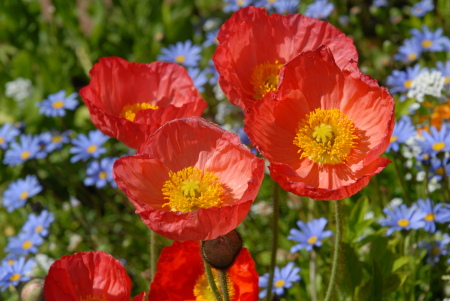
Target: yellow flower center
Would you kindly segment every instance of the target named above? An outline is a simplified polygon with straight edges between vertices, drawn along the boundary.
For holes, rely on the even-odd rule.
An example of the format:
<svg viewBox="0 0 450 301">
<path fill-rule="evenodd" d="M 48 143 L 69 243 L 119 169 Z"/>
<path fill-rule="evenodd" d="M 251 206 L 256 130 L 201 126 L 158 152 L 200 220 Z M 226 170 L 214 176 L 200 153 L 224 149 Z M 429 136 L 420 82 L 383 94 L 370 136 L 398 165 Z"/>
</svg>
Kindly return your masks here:
<svg viewBox="0 0 450 301">
<path fill-rule="evenodd" d="M 407 227 L 408 225 L 409 227 L 410 222 L 408 220 L 404 219 L 401 219 L 397 221 L 398 226 L 399 226 L 403 228 Z"/>
<path fill-rule="evenodd" d="M 279 280 L 275 282 L 274 286 L 277 288 L 283 287 L 284 286 L 286 282 L 283 280 Z"/>
<path fill-rule="evenodd" d="M 0 137 L 0 145 L 4 143 L 5 141 L 6 140 L 2 137 Z"/>
<path fill-rule="evenodd" d="M 100 179 L 105 179 L 107 177 L 107 173 L 105 171 L 101 171 L 98 176 Z"/>
<path fill-rule="evenodd" d="M 57 109 L 59 109 L 63 107 L 64 106 L 64 102 L 63 100 L 59 100 L 52 103 L 52 108 Z"/>
<path fill-rule="evenodd" d="M 349 118 L 337 109 L 331 109 L 327 110 L 319 108 L 309 114 L 304 119 L 299 122 L 299 126 L 293 144 L 299 147 L 300 159 L 306 157 L 318 164 L 336 164 L 343 163 L 347 158 L 352 149 L 356 147 L 358 136 L 355 135 L 355 128 L 352 121 L 353 119 Z"/>
<path fill-rule="evenodd" d="M 84 297 L 86 298 L 80 297 L 80 301 L 108 301 L 106 297 L 107 296 L 101 295 L 103 296 L 95 296 L 88 295 L 88 296 Z"/>
<path fill-rule="evenodd" d="M 239 0 L 235 3 L 239 6 L 243 6 L 244 4 L 244 0 Z"/>
<path fill-rule="evenodd" d="M 425 221 L 429 221 L 430 222 L 434 221 L 434 220 L 436 216 L 436 215 L 432 213 L 428 213 L 430 214 L 427 214 L 424 218 Z"/>
<path fill-rule="evenodd" d="M 29 193 L 27 192 L 29 191 L 23 191 L 19 196 L 20 199 L 23 200 L 27 198 L 28 198 Z"/>
<path fill-rule="evenodd" d="M 450 82 L 450 76 L 446 76 L 445 79 L 444 84 L 449 84 Z"/>
<path fill-rule="evenodd" d="M 311 236 L 307 241 L 308 244 L 313 244 L 319 239 L 315 236 Z"/>
<path fill-rule="evenodd" d="M 30 241 L 29 240 L 25 241 L 22 245 L 22 247 L 25 251 L 26 250 L 30 249 L 33 245 L 34 244 Z"/>
<path fill-rule="evenodd" d="M 15 261 L 12 259 L 10 259 L 7 261 L 10 266 L 14 266 L 13 265 Z"/>
<path fill-rule="evenodd" d="M 94 153 L 97 149 L 98 148 L 97 145 L 91 145 L 85 150 L 90 154 Z"/>
<path fill-rule="evenodd" d="M 440 167 L 435 170 L 435 174 L 439 175 L 443 175 L 445 173 L 445 169 L 442 167 Z"/>
<path fill-rule="evenodd" d="M 186 60 L 186 57 L 183 55 L 179 55 L 175 57 L 175 60 L 176 62 L 181 64 L 182 63 Z"/>
<path fill-rule="evenodd" d="M 436 247 L 432 249 L 432 254 L 435 256 L 439 255 L 441 251 L 442 250 L 438 247 Z"/>
<path fill-rule="evenodd" d="M 169 171 L 169 179 L 164 184 L 162 190 L 165 199 L 169 201 L 162 206 L 169 206 L 172 211 L 179 211 L 184 213 L 188 212 L 195 211 L 201 208 L 219 207 L 223 203 L 225 190 L 223 186 L 220 182 L 218 176 L 212 172 L 204 171 L 196 167 L 191 166 L 183 169 L 177 172 Z"/>
<path fill-rule="evenodd" d="M 406 80 L 404 83 L 404 87 L 408 89 L 410 89 L 412 85 L 413 81 L 414 80 L 409 79 L 411 80 Z"/>
<path fill-rule="evenodd" d="M 42 230 L 45 228 L 41 225 L 37 226 L 35 229 L 35 233 L 39 233 L 43 231 Z"/>
<path fill-rule="evenodd" d="M 136 116 L 137 112 L 141 111 L 142 110 L 150 110 L 148 109 L 154 110 L 158 109 L 158 106 L 153 105 L 149 103 L 143 102 L 139 103 L 131 104 L 123 106 L 121 113 L 119 115 L 124 118 L 132 122 L 133 122 Z"/>
<path fill-rule="evenodd" d="M 21 274 L 17 273 L 15 273 L 8 279 L 13 282 L 20 280 L 21 276 Z"/>
<path fill-rule="evenodd" d="M 432 145 L 432 149 L 439 152 L 440 151 L 447 145 L 443 142 L 437 142 Z"/>
<path fill-rule="evenodd" d="M 398 137 L 397 139 L 397 136 L 391 136 L 390 141 L 390 143 L 392 143 L 396 141 L 397 141 Z"/>
<path fill-rule="evenodd" d="M 434 43 L 430 40 L 426 40 L 422 41 L 422 47 L 426 48 L 430 48 L 433 44 Z"/>
<path fill-rule="evenodd" d="M 196 297 L 195 301 L 214 301 L 216 300 L 207 279 L 206 273 L 203 273 L 197 280 L 194 286 L 193 292 L 195 297 Z M 222 289 L 219 278 L 219 274 L 218 270 L 212 269 L 215 284 L 221 294 L 222 294 Z M 235 293 L 234 287 L 232 283 L 227 276 L 227 286 L 230 299 L 232 301 Z"/>
<path fill-rule="evenodd" d="M 254 94 L 253 97 L 258 100 L 263 98 L 266 94 L 277 89 L 279 80 L 278 74 L 280 69 L 283 66 L 276 60 L 273 64 L 268 62 L 266 63 L 259 64 L 254 67 L 250 78 L 250 82 L 253 87 Z"/>
<path fill-rule="evenodd" d="M 408 60 L 413 61 L 417 58 L 417 55 L 414 51 L 412 54 L 411 52 L 408 56 Z"/>
<path fill-rule="evenodd" d="M 60 143 L 62 140 L 62 136 L 58 135 L 57 136 L 53 136 L 52 138 L 52 142 L 55 143 Z"/>
<path fill-rule="evenodd" d="M 30 156 L 30 152 L 28 151 L 23 151 L 20 156 L 21 159 L 24 160 L 28 159 Z"/>
</svg>

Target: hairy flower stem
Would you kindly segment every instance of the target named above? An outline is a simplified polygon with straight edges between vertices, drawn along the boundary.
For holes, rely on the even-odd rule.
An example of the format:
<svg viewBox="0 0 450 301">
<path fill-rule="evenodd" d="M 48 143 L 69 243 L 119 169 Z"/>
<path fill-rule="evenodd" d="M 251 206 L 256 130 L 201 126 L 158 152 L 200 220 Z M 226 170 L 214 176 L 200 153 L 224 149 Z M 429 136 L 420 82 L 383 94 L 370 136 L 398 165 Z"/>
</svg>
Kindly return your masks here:
<svg viewBox="0 0 450 301">
<path fill-rule="evenodd" d="M 329 301 L 333 293 L 336 280 L 337 270 L 338 269 L 339 253 L 342 236 L 341 227 L 342 229 L 342 222 L 341 218 L 342 212 L 342 205 L 340 200 L 332 202 L 336 205 L 335 206 L 336 232 L 333 258 L 331 274 L 329 283 L 328 287 L 324 301 Z"/>
<path fill-rule="evenodd" d="M 228 289 L 227 272 L 224 270 L 220 270 L 220 279 L 222 291 L 223 296 L 223 300 L 226 301 L 230 301 L 230 299 Z"/>
<path fill-rule="evenodd" d="M 269 275 L 267 290 L 266 301 L 272 300 L 272 291 L 273 287 L 274 271 L 276 263 L 276 257 L 278 245 L 278 230 L 279 208 L 279 184 L 274 182 L 273 193 L 273 207 L 272 230 L 272 244 L 271 257 Z"/>
<path fill-rule="evenodd" d="M 204 264 L 204 266 L 208 282 L 214 295 L 216 301 L 222 301 L 222 298 L 220 293 L 216 285 L 212 271 L 210 266 L 203 258 Z"/>
<path fill-rule="evenodd" d="M 399 180 L 403 191 L 404 197 L 408 204 L 412 204 L 412 202 L 403 177 L 402 173 L 398 164 L 398 160 L 402 161 L 401 160 L 398 155 L 396 155 L 393 160 L 396 172 L 396 174 Z"/>
<path fill-rule="evenodd" d="M 150 233 L 150 265 L 151 277 L 151 281 L 153 281 L 156 270 L 156 264 L 157 260 L 156 255 L 156 234 L 155 232 L 151 230 Z"/>
</svg>

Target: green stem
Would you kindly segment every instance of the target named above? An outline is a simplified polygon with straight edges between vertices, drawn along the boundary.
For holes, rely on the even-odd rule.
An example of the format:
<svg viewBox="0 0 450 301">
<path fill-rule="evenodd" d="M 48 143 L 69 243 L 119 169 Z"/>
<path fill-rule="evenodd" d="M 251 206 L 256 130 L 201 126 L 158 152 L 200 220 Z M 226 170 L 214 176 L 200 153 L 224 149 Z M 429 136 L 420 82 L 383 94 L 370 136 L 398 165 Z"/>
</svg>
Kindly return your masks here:
<svg viewBox="0 0 450 301">
<path fill-rule="evenodd" d="M 204 265 L 207 278 L 212 291 L 216 301 L 222 301 L 222 298 L 220 293 L 216 285 L 212 271 L 210 266 L 204 259 Z"/>
<path fill-rule="evenodd" d="M 151 281 L 153 281 L 156 270 L 156 235 L 154 231 L 150 230 L 150 265 L 151 277 Z"/>
<path fill-rule="evenodd" d="M 399 156 L 395 155 L 393 160 L 396 172 L 396 174 L 400 182 L 403 192 L 404 197 L 408 204 L 412 204 L 408 190 L 407 190 L 405 182 L 399 167 L 398 165 L 397 158 Z"/>
<path fill-rule="evenodd" d="M 335 242 L 333 258 L 330 280 L 324 301 L 329 301 L 334 290 L 335 285 L 338 266 L 339 256 L 340 243 L 342 238 L 342 231 L 341 233 L 342 223 L 341 216 L 342 206 L 341 201 L 337 200 L 338 201 L 334 201 L 335 207 L 336 230 Z"/>
<path fill-rule="evenodd" d="M 220 279 L 222 291 L 223 296 L 223 300 L 226 301 L 230 301 L 230 299 L 228 289 L 228 283 L 227 272 L 224 270 L 220 270 Z"/>
<path fill-rule="evenodd" d="M 266 301 L 270 301 L 272 296 L 274 273 L 276 262 L 276 257 L 278 246 L 278 230 L 279 208 L 279 187 L 278 183 L 273 182 L 273 208 L 272 231 L 272 244 L 271 257 L 269 275 L 267 290 Z"/>
</svg>

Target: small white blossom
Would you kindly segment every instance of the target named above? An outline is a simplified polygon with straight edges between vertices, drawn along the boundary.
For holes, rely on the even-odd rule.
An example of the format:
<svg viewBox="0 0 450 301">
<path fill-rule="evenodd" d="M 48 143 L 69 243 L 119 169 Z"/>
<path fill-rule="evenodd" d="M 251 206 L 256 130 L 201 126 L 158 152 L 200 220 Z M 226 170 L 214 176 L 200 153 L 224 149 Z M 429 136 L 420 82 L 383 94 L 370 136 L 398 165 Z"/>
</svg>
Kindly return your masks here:
<svg viewBox="0 0 450 301">
<path fill-rule="evenodd" d="M 20 77 L 19 77 L 14 80 L 6 83 L 5 88 L 5 95 L 8 97 L 13 98 L 16 102 L 21 102 L 32 95 L 33 86 L 32 85 L 31 80 Z"/>
<path fill-rule="evenodd" d="M 441 97 L 445 82 L 445 78 L 440 71 L 434 70 L 431 71 L 425 70 L 412 81 L 411 87 L 407 94 L 408 98 L 415 98 L 419 102 L 423 102 L 425 94 L 436 97 Z"/>
</svg>

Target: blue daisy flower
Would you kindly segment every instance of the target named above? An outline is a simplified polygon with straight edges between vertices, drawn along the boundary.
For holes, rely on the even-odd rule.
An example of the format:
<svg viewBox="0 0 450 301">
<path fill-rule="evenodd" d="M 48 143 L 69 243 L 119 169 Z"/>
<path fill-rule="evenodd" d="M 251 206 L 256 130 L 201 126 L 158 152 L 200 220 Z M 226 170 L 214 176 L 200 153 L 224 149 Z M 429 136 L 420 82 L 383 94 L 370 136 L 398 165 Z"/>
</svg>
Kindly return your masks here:
<svg viewBox="0 0 450 301">
<path fill-rule="evenodd" d="M 91 186 L 95 185 L 98 188 L 102 188 L 106 186 L 108 182 L 114 187 L 116 187 L 116 184 L 113 178 L 113 164 L 117 158 L 106 157 L 108 158 L 104 158 L 100 161 L 93 161 L 88 164 L 86 172 L 87 176 L 84 180 L 84 184 L 87 186 Z"/>
<path fill-rule="evenodd" d="M 306 249 L 307 251 L 311 251 L 314 246 L 321 247 L 323 239 L 332 236 L 333 232 L 329 230 L 325 231 L 323 230 L 328 222 L 326 218 L 321 217 L 321 218 L 313 220 L 305 224 L 304 222 L 298 220 L 297 224 L 301 231 L 295 228 L 290 230 L 290 234 L 287 238 L 295 241 L 299 243 L 292 247 L 290 251 L 292 254 L 302 249 Z"/>
<path fill-rule="evenodd" d="M 219 43 L 218 39 L 217 38 L 218 32 L 219 34 L 219 29 L 206 33 L 206 38 L 202 45 L 204 46 L 202 47 L 208 47 L 213 45 L 217 46 Z"/>
<path fill-rule="evenodd" d="M 306 9 L 304 15 L 313 18 L 321 19 L 325 19 L 328 18 L 331 13 L 334 9 L 334 4 L 330 2 L 327 1 L 329 0 L 316 0 L 316 1 L 309 5 Z"/>
<path fill-rule="evenodd" d="M 450 242 L 450 237 L 446 232 L 441 238 L 433 241 L 432 243 L 428 242 L 419 242 L 418 245 L 419 247 L 427 250 L 427 263 L 431 265 L 433 265 L 439 261 L 441 257 L 441 256 L 445 256 L 449 254 L 449 250 L 448 246 Z M 440 232 L 436 232 L 438 233 L 436 234 L 440 236 Z"/>
<path fill-rule="evenodd" d="M 234 12 L 242 8 L 251 4 L 251 1 L 249 0 L 224 0 L 223 3 L 227 5 L 223 7 L 223 12 L 227 13 L 232 12 Z"/>
<path fill-rule="evenodd" d="M 3 273 L 0 273 L 0 289 L 3 293 L 10 285 L 17 286 L 21 282 L 30 280 L 30 277 L 25 275 L 32 271 L 35 264 L 34 259 L 28 259 L 27 261 L 25 257 L 22 257 L 15 261 L 13 265 L 9 265 L 1 266 Z"/>
<path fill-rule="evenodd" d="M 412 67 L 407 67 L 405 71 L 393 70 L 391 74 L 387 78 L 387 85 L 391 86 L 390 91 L 392 93 L 403 92 L 407 92 L 411 87 L 413 80 L 417 78 L 425 69 L 422 69 L 418 64 Z"/>
<path fill-rule="evenodd" d="M 49 117 L 65 116 L 67 110 L 73 110 L 77 107 L 79 102 L 76 98 L 79 95 L 76 93 L 72 93 L 66 97 L 66 91 L 62 90 L 50 95 L 45 99 L 39 103 L 35 105 L 40 108 L 39 113 Z"/>
<path fill-rule="evenodd" d="M 297 0 L 278 0 L 274 2 L 273 7 L 277 13 L 284 15 L 296 13 L 298 10 L 299 5 L 299 1 Z"/>
<path fill-rule="evenodd" d="M 28 233 L 22 232 L 16 237 L 8 237 L 8 243 L 5 249 L 6 252 L 10 252 L 16 255 L 27 255 L 31 253 L 37 253 L 38 251 L 37 247 L 41 245 L 45 241 L 39 234 L 35 233 Z"/>
<path fill-rule="evenodd" d="M 380 7 L 385 7 L 389 5 L 387 4 L 389 4 L 387 0 L 374 0 L 372 4 L 372 6 L 379 8 Z"/>
<path fill-rule="evenodd" d="M 14 138 L 18 136 L 20 133 L 19 129 L 18 129 L 11 123 L 5 123 L 4 125 L 0 127 L 0 149 L 5 149 L 7 148 L 9 143 L 14 140 Z"/>
<path fill-rule="evenodd" d="M 406 39 L 403 44 L 403 45 L 399 47 L 398 51 L 399 52 L 392 57 L 397 61 L 401 61 L 405 63 L 410 63 L 419 59 L 422 51 L 422 48 L 420 42 L 416 39 Z"/>
<path fill-rule="evenodd" d="M 449 159 L 444 157 L 443 161 L 435 157 L 429 157 L 431 158 L 428 163 L 430 163 L 429 166 L 429 173 L 431 174 L 430 178 L 432 177 L 436 177 L 439 182 L 443 179 L 444 175 L 450 175 L 450 168 Z"/>
<path fill-rule="evenodd" d="M 208 83 L 212 86 L 216 85 L 218 83 L 219 75 L 219 74 L 216 69 L 213 61 L 211 60 L 210 60 L 207 67 L 205 67 L 204 71 L 209 78 Z"/>
<path fill-rule="evenodd" d="M 58 131 L 45 132 L 40 135 L 40 137 L 44 142 L 45 140 L 45 149 L 47 153 L 50 153 L 54 151 L 54 150 L 61 149 L 64 143 L 69 143 L 70 141 L 69 134 L 70 136 L 71 132 L 69 129 L 68 131 L 62 132 L 62 133 Z"/>
<path fill-rule="evenodd" d="M 439 27 L 436 31 L 432 32 L 429 29 L 426 25 L 422 25 L 422 32 L 418 29 L 412 29 L 411 32 L 412 36 L 420 42 L 423 51 L 437 52 L 450 50 L 450 39 L 444 36 L 443 35 L 443 29 Z"/>
<path fill-rule="evenodd" d="M 421 132 L 422 135 L 422 139 L 416 139 L 421 148 L 424 153 L 432 155 L 436 155 L 441 152 L 450 151 L 450 126 L 447 124 L 443 124 L 440 130 L 438 130 L 433 126 L 430 127 L 430 132 L 424 131 Z"/>
<path fill-rule="evenodd" d="M 163 61 L 177 63 L 189 67 L 197 67 L 198 63 L 201 58 L 200 54 L 201 50 L 201 47 L 197 45 L 193 45 L 192 41 L 188 40 L 184 42 L 178 42 L 174 45 L 169 45 L 169 47 L 161 50 L 162 54 L 157 57 L 158 61 Z"/>
<path fill-rule="evenodd" d="M 411 118 L 407 115 L 403 116 L 402 116 L 398 122 L 396 122 L 392 135 L 390 139 L 390 143 L 386 151 L 387 153 L 391 150 L 395 151 L 395 152 L 399 151 L 400 142 L 401 143 L 405 143 L 407 140 L 416 135 L 416 130 L 413 124 L 412 123 Z"/>
<path fill-rule="evenodd" d="M 44 210 L 38 215 L 33 214 L 35 213 L 29 213 L 27 222 L 23 225 L 22 230 L 22 232 L 29 233 L 34 233 L 38 234 L 43 237 L 47 236 L 49 232 L 48 229 L 50 225 L 55 219 L 53 213 L 50 212 L 46 210 Z"/>
<path fill-rule="evenodd" d="M 193 81 L 195 86 L 199 92 L 203 92 L 205 91 L 204 86 L 208 81 L 208 79 L 205 71 L 202 71 L 198 68 L 188 68 L 188 73 L 190 77 L 191 77 Z"/>
<path fill-rule="evenodd" d="M 301 277 L 299 273 L 301 269 L 297 267 L 295 267 L 293 262 L 289 262 L 283 269 L 279 269 L 279 267 L 275 267 L 273 282 L 273 291 L 276 295 L 281 296 L 284 294 L 285 289 L 292 287 L 292 283 L 300 281 Z M 267 273 L 262 276 L 260 276 L 259 281 L 259 288 L 265 288 L 268 286 L 269 278 L 269 273 Z M 266 297 L 267 293 L 267 290 L 263 290 L 258 294 L 261 299 Z"/>
<path fill-rule="evenodd" d="M 8 212 L 12 212 L 12 211 L 25 205 L 26 201 L 37 194 L 42 191 L 42 187 L 39 183 L 36 176 L 32 175 L 29 175 L 24 178 L 10 183 L 7 189 L 3 193 L 3 206 L 5 206 Z"/>
<path fill-rule="evenodd" d="M 435 205 L 433 203 L 430 199 L 424 199 L 426 200 L 419 199 L 417 203 L 419 210 L 420 210 L 426 215 L 422 218 L 425 223 L 424 230 L 428 232 L 434 233 L 436 231 L 436 227 L 435 222 L 443 219 L 443 215 L 446 214 L 440 209 L 443 207 L 443 203 L 439 203 Z"/>
<path fill-rule="evenodd" d="M 110 138 L 103 134 L 98 130 L 94 130 L 89 132 L 87 136 L 83 134 L 78 134 L 77 138 L 72 139 L 72 144 L 74 145 L 69 152 L 74 155 L 70 160 L 71 164 L 81 160 L 85 161 L 91 157 L 95 158 L 99 158 L 101 154 L 105 153 L 106 149 L 101 146 Z"/>
<path fill-rule="evenodd" d="M 422 17 L 428 12 L 433 10 L 434 8 L 434 6 L 432 0 L 423 0 L 417 3 L 413 6 L 411 11 L 412 15 L 416 16 L 417 17 Z"/>
<path fill-rule="evenodd" d="M 385 227 L 389 227 L 386 233 L 389 237 L 394 231 L 408 230 L 413 229 L 425 228 L 425 223 L 423 219 L 426 215 L 426 214 L 414 207 L 408 208 L 404 203 L 398 206 L 394 206 L 392 209 L 384 208 L 383 211 L 389 218 L 380 220 L 380 224 Z"/>
<path fill-rule="evenodd" d="M 22 134 L 20 137 L 20 143 L 14 141 L 10 143 L 10 148 L 6 152 L 3 161 L 4 164 L 12 166 L 20 164 L 28 160 L 35 158 L 36 154 L 40 151 L 39 139 L 35 136 Z"/>
<path fill-rule="evenodd" d="M 440 71 L 445 78 L 445 85 L 450 85 L 450 60 L 449 60 L 444 63 L 439 61 L 436 64 L 437 69 Z"/>
</svg>

